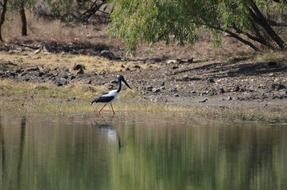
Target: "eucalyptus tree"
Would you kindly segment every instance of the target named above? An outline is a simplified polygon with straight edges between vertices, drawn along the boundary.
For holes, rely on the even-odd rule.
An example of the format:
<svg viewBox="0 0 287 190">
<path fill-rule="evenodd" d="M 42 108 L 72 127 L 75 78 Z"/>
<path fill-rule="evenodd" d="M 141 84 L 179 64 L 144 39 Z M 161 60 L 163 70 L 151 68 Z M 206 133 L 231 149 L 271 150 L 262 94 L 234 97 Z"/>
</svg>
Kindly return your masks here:
<svg viewBox="0 0 287 190">
<path fill-rule="evenodd" d="M 265 48 L 272 49 L 286 49 L 286 44 L 273 27 L 279 22 L 270 19 L 268 15 L 277 15 L 283 12 L 287 4 L 287 0 L 207 0 L 205 1 L 191 0 L 112 0 L 114 10 L 111 16 L 112 20 L 111 27 L 112 34 L 123 39 L 131 51 L 135 50 L 137 44 L 142 41 L 146 41 L 150 43 L 154 43 L 160 41 L 164 41 L 168 44 L 172 39 L 184 44 L 194 42 L 198 37 L 199 28 L 206 28 L 212 35 L 215 42 L 220 42 L 220 34 L 223 33 L 228 35 L 249 46 L 255 50 L 260 50 Z"/>
<path fill-rule="evenodd" d="M 73 20 L 82 21 L 87 21 L 98 12 L 101 12 L 105 14 L 109 14 L 108 13 L 104 11 L 107 6 L 107 0 L 56 0 L 58 1 L 50 0 L 46 0 L 45 2 L 50 6 L 52 14 L 53 14 L 55 18 L 59 18 L 63 21 L 75 21 Z"/>
<path fill-rule="evenodd" d="M 27 21 L 25 11 L 25 9 L 30 7 L 34 5 L 35 4 L 37 0 L 0 0 L 0 41 L 3 41 L 2 30 L 3 25 L 5 20 L 7 10 L 8 11 L 14 12 L 13 11 L 19 12 L 19 13 L 21 20 L 21 27 L 22 35 L 25 36 L 27 35 Z"/>
<path fill-rule="evenodd" d="M 37 0 L 10 0 L 9 3 L 10 9 L 11 11 L 15 11 L 19 12 L 20 17 L 21 21 L 21 32 L 22 36 L 27 36 L 27 20 L 25 10 L 31 8 L 36 4 Z"/>
</svg>

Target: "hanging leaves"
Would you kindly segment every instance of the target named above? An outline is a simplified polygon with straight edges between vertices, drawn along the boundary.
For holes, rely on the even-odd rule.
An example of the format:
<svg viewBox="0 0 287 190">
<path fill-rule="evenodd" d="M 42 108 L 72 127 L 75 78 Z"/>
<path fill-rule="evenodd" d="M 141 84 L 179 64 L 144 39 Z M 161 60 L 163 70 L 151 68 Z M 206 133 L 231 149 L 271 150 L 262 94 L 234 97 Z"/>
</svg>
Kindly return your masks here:
<svg viewBox="0 0 287 190">
<path fill-rule="evenodd" d="M 266 20 L 264 14 L 261 15 L 257 12 L 255 16 L 251 12 L 254 3 L 259 11 L 265 7 L 273 8 L 282 6 L 287 4 L 286 1 L 258 0 L 208 0 L 204 1 L 198 0 L 164 0 L 160 1 L 156 0 L 113 0 L 114 10 L 112 14 L 112 22 L 110 29 L 112 34 L 123 39 L 131 51 L 135 50 L 137 44 L 142 41 L 146 41 L 152 44 L 158 41 L 164 41 L 168 43 L 176 40 L 183 44 L 194 42 L 197 38 L 197 29 L 203 26 L 208 27 L 215 38 L 216 43 L 220 42 L 218 33 L 226 32 L 226 33 L 256 50 L 258 50 L 257 44 L 266 41 L 271 41 L 262 45 L 271 48 L 279 48 L 283 47 L 280 38 L 272 28 L 267 26 L 269 22 L 256 22 L 256 20 Z M 259 37 L 254 29 L 254 25 L 259 29 Z M 265 35 L 267 39 L 260 39 Z M 215 35 L 214 31 L 218 32 Z"/>
</svg>

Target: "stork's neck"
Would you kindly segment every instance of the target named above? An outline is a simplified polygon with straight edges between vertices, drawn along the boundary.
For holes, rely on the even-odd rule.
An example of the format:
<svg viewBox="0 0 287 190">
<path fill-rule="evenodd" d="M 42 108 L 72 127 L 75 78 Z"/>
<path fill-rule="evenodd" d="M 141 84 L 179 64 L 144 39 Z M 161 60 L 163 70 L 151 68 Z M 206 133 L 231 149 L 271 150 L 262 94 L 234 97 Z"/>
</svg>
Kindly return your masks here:
<svg viewBox="0 0 287 190">
<path fill-rule="evenodd" d="M 118 94 L 121 90 L 121 85 L 122 87 L 121 80 L 118 81 L 119 85 L 117 91 Z"/>
</svg>

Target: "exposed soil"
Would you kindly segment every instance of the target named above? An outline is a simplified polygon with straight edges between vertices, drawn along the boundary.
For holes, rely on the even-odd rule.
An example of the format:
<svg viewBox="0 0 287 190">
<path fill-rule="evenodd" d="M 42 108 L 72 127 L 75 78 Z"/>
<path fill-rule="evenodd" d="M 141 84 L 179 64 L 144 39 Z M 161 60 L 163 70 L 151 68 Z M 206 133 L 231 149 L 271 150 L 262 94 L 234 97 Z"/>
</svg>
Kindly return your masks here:
<svg viewBox="0 0 287 190">
<path fill-rule="evenodd" d="M 271 53 L 271 58 L 262 54 L 256 54 L 252 53 L 238 44 L 233 42 L 223 42 L 232 44 L 231 48 L 225 48 L 217 49 L 209 53 L 210 49 L 210 44 L 206 45 L 197 45 L 192 48 L 173 45 L 167 48 L 161 45 L 151 49 L 144 47 L 139 48 L 137 56 L 132 58 L 125 56 L 124 50 L 118 47 L 109 44 L 101 43 L 69 42 L 71 43 L 59 42 L 43 42 L 27 40 L 11 43 L 8 45 L 1 45 L 1 51 L 8 54 L 39 54 L 39 56 L 44 56 L 48 53 L 75 54 L 80 54 L 103 57 L 115 64 L 121 64 L 121 72 L 126 78 L 132 87 L 138 91 L 142 96 L 153 101 L 173 104 L 192 105 L 238 106 L 275 105 L 287 105 L 287 52 Z M 74 69 L 60 67 L 52 69 L 38 66 L 26 66 L 22 64 L 1 59 L 0 66 L 0 78 L 5 79 L 11 79 L 17 81 L 27 81 L 41 83 L 50 82 L 58 86 L 64 86 L 74 82 L 82 81 L 82 82 L 93 85 L 104 85 L 111 86 L 109 84 L 119 72 L 99 72 L 96 70 L 89 72 L 85 72 L 85 66 L 80 64 L 74 66 Z M 231 53 L 233 49 L 242 48 L 242 51 L 238 51 L 234 56 Z"/>
</svg>

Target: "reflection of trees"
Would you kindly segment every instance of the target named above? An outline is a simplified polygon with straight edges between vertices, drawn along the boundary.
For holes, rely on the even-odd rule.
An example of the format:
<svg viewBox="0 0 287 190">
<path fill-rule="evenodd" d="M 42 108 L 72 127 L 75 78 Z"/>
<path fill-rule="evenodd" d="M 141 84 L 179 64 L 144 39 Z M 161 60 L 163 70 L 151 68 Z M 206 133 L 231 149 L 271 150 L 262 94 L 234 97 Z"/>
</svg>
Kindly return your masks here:
<svg viewBox="0 0 287 190">
<path fill-rule="evenodd" d="M 165 125 L 151 122 L 139 124 L 135 122 L 125 121 L 119 122 L 103 122 L 91 127 L 90 123 L 80 126 L 69 121 L 56 121 L 50 126 L 41 127 L 33 125 L 33 119 L 26 128 L 26 118 L 22 117 L 21 128 L 16 128 L 16 136 L 13 127 L 7 127 L 0 122 L 0 142 L 2 174 L 2 185 L 4 170 L 8 189 L 59 189 L 64 190 L 115 189 L 119 190 L 134 189 L 202 189 L 206 190 L 245 189 L 266 189 L 283 190 L 287 189 L 287 165 L 286 161 L 287 129 L 282 128 L 252 127 L 184 127 L 173 126 L 170 122 Z M 125 144 L 119 153 L 117 137 L 119 135 Z M 5 144 L 4 139 L 3 129 L 5 129 Z M 38 126 L 39 121 L 35 121 Z"/>
<path fill-rule="evenodd" d="M 159 130 L 155 127 L 150 127 L 143 130 L 138 127 L 132 125 L 125 127 L 128 129 L 123 136 L 126 145 L 121 155 L 118 156 L 110 155 L 110 169 L 112 173 L 111 183 L 118 189 L 186 189 L 187 187 L 199 189 L 287 189 L 287 176 L 286 174 L 287 163 L 283 160 L 287 158 L 286 144 L 286 130 L 280 133 L 276 133 L 273 129 L 264 127 L 260 128 L 252 126 L 252 128 L 238 127 L 204 127 L 180 129 L 170 127 Z"/>
<path fill-rule="evenodd" d="M 26 117 L 24 116 L 21 121 L 20 132 L 20 139 L 16 138 L 10 133 L 9 128 L 10 126 L 6 128 L 6 138 L 4 134 L 4 129 L 1 122 L 1 116 L 0 119 L 0 135 L 1 157 L 1 163 L 2 171 L 1 169 L 2 177 L 2 185 L 3 189 L 21 189 L 22 165 L 24 157 L 24 146 L 25 142 L 26 124 Z M 19 149 L 14 149 L 14 146 L 9 146 L 11 143 L 14 144 L 16 140 L 19 140 Z M 5 142 L 5 138 L 8 142 L 6 146 Z M 17 152 L 13 150 L 18 150 Z"/>
<path fill-rule="evenodd" d="M 19 158 L 17 166 L 17 189 L 20 189 L 21 185 L 21 177 L 22 167 L 24 151 L 25 141 L 26 125 L 26 116 L 23 116 L 21 120 L 20 132 L 20 136 L 19 153 Z"/>
<path fill-rule="evenodd" d="M 0 112 L 0 140 L 1 156 L 1 183 L 0 182 L 2 189 L 5 189 L 5 183 L 4 185 L 5 179 L 5 163 L 6 157 L 5 144 L 4 133 L 4 129 L 2 127 L 2 120 L 1 109 Z"/>
</svg>

